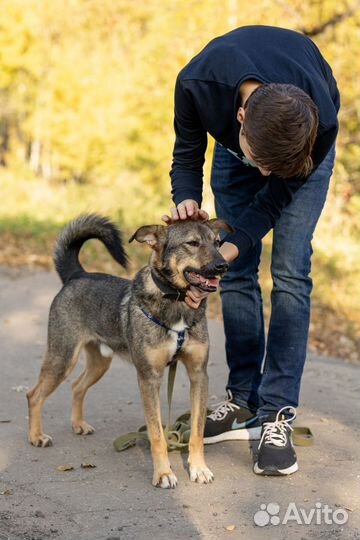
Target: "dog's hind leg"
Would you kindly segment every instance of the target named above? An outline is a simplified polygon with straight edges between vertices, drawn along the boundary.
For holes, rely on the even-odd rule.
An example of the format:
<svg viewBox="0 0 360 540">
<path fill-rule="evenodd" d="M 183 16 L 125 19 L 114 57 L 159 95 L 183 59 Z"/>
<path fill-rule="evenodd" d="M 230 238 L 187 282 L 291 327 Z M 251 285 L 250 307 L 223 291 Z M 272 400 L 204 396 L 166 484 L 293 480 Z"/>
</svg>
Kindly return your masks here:
<svg viewBox="0 0 360 540">
<path fill-rule="evenodd" d="M 86 366 L 84 370 L 76 380 L 72 383 L 73 395 L 72 412 L 71 421 L 73 431 L 78 434 L 91 434 L 95 431 L 93 427 L 88 424 L 84 419 L 83 414 L 83 408 L 84 400 L 87 390 L 103 376 L 109 368 L 112 360 L 112 355 L 108 356 L 105 356 L 101 354 L 99 345 L 94 342 L 90 342 L 85 345 L 86 359 Z"/>
<path fill-rule="evenodd" d="M 42 423 L 42 411 L 45 400 L 67 377 L 71 372 L 75 366 L 81 350 L 82 343 L 77 343 L 67 347 L 64 355 L 57 352 L 52 349 L 47 351 L 41 370 L 38 382 L 35 387 L 28 391 L 27 394 L 29 413 L 29 432 L 28 437 L 31 444 L 38 447 L 44 447 L 52 445 L 52 438 L 43 432 Z"/>
</svg>

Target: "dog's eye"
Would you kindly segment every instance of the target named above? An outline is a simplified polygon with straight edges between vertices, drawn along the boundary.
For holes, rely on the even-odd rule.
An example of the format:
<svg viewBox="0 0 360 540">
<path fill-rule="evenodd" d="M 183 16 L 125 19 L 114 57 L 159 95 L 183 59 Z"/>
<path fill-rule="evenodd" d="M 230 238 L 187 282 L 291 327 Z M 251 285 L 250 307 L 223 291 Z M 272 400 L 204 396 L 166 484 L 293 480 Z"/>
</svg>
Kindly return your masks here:
<svg viewBox="0 0 360 540">
<path fill-rule="evenodd" d="M 200 246 L 200 242 L 196 241 L 189 241 L 187 242 L 186 243 L 186 244 L 191 246 L 194 247 L 198 247 Z"/>
</svg>

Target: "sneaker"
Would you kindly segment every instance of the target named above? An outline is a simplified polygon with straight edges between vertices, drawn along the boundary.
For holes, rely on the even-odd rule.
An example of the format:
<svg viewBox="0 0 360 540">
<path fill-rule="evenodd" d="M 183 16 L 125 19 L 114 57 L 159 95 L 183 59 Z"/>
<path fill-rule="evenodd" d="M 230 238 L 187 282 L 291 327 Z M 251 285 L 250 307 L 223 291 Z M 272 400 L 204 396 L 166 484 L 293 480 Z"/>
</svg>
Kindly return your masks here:
<svg viewBox="0 0 360 540">
<path fill-rule="evenodd" d="M 218 404 L 215 409 L 206 419 L 204 435 L 204 444 L 210 444 L 228 440 L 251 440 L 260 438 L 261 430 L 261 424 L 255 413 L 244 407 L 237 405 L 233 400 L 232 392 L 228 390 L 226 399 Z"/>
<path fill-rule="evenodd" d="M 254 473 L 262 475 L 288 475 L 297 471 L 298 467 L 296 454 L 293 446 L 291 433 L 293 429 L 289 423 L 296 418 L 296 411 L 294 407 L 286 406 L 281 409 L 276 415 L 268 418 L 263 424 L 260 442 L 258 448 L 259 452 L 257 457 L 257 461 L 254 466 Z M 291 412 L 292 416 L 288 418 L 283 414 L 285 410 Z"/>
</svg>

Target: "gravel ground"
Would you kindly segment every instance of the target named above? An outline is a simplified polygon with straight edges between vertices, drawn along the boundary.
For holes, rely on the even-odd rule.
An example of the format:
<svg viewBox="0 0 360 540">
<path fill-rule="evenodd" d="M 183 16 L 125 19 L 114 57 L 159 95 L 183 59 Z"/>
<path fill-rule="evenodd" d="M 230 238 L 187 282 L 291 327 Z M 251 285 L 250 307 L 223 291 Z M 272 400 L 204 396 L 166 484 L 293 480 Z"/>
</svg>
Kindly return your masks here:
<svg viewBox="0 0 360 540">
<path fill-rule="evenodd" d="M 115 358 L 110 372 L 89 393 L 86 405 L 86 419 L 98 429 L 93 436 L 75 436 L 70 429 L 70 381 L 65 382 L 46 403 L 44 414 L 45 430 L 53 436 L 54 447 L 42 449 L 33 448 L 27 442 L 27 413 L 25 392 L 36 380 L 46 340 L 47 314 L 51 300 L 59 289 L 59 281 L 55 273 L 0 268 L 0 323 L 1 345 L 0 408 L 0 539 L 23 540 L 106 540 L 190 539 L 220 540 L 228 538 L 258 540 L 351 540 L 360 538 L 359 519 L 360 470 L 358 457 L 360 365 L 346 361 L 309 355 L 304 378 L 298 424 L 310 426 L 315 436 L 315 446 L 308 448 L 297 447 L 300 472 L 287 478 L 265 478 L 254 475 L 251 468 L 256 445 L 245 442 L 228 442 L 206 447 L 207 462 L 215 475 L 215 482 L 209 486 L 194 485 L 189 480 L 186 468 L 186 457 L 177 453 L 171 454 L 171 461 L 180 481 L 177 490 L 154 489 L 151 485 L 151 457 L 145 444 L 119 454 L 114 451 L 111 441 L 120 434 L 138 428 L 144 421 L 134 368 Z M 209 371 L 211 404 L 222 399 L 226 378 L 223 331 L 220 323 L 210 320 L 211 352 Z M 189 407 L 188 383 L 184 370 L 180 367 L 176 382 L 173 416 L 180 414 Z M 326 504 L 331 510 L 330 523 L 326 523 L 322 512 Z M 72 471 L 60 472 L 55 468 L 64 464 L 73 465 Z M 309 525 L 301 513 L 313 511 L 314 515 Z M 163 390 L 163 413 L 166 417 L 166 397 Z M 288 520 L 284 522 L 290 503 L 293 510 Z M 347 524 L 335 523 L 347 514 Z M 81 468 L 82 462 L 96 466 L 92 468 Z M 81 370 L 80 364 L 71 379 Z"/>
</svg>

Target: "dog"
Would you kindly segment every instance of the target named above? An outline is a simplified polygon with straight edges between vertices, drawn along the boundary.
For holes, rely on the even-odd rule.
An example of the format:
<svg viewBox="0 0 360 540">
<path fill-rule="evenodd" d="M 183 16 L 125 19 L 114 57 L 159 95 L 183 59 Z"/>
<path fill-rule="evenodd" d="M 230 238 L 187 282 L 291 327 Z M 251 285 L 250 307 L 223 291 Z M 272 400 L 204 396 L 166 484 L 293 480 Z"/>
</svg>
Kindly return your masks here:
<svg viewBox="0 0 360 540">
<path fill-rule="evenodd" d="M 41 415 L 45 400 L 69 375 L 76 365 L 80 353 L 83 348 L 86 356 L 86 368 L 72 384 L 73 396 L 71 422 L 75 434 L 91 434 L 95 430 L 84 420 L 83 409 L 85 394 L 107 371 L 115 354 L 131 361 L 135 366 L 144 408 L 153 462 L 153 485 L 162 488 L 175 488 L 178 480 L 171 468 L 160 413 L 160 387 L 165 367 L 179 359 L 185 365 L 191 384 L 191 433 L 188 459 L 190 480 L 207 484 L 214 479 L 204 460 L 203 438 L 208 390 L 207 366 L 209 346 L 206 316 L 206 299 L 202 300 L 198 309 L 192 309 L 184 301 L 187 289 L 192 285 L 206 291 L 215 291 L 228 266 L 219 251 L 219 234 L 221 230 L 231 232 L 231 227 L 222 220 L 214 219 L 206 222 L 186 221 L 174 223 L 168 226 L 150 225 L 140 227 L 129 240 L 148 244 L 152 249 L 149 264 L 140 270 L 132 280 L 101 273 L 87 273 L 79 262 L 79 251 L 86 240 L 97 239 L 101 241 L 115 260 L 126 269 L 128 262 L 120 231 L 108 218 L 93 214 L 79 217 L 64 228 L 57 241 L 54 254 L 55 267 L 64 285 L 52 303 L 49 315 L 47 348 L 37 384 L 27 394 L 29 413 L 29 441 L 33 446 L 44 447 L 52 445 L 52 438 L 43 432 Z"/>
</svg>

